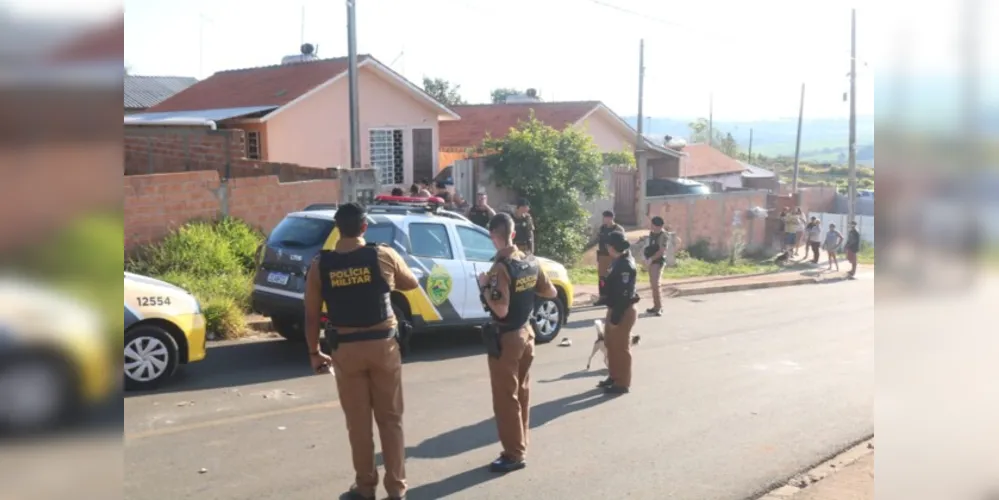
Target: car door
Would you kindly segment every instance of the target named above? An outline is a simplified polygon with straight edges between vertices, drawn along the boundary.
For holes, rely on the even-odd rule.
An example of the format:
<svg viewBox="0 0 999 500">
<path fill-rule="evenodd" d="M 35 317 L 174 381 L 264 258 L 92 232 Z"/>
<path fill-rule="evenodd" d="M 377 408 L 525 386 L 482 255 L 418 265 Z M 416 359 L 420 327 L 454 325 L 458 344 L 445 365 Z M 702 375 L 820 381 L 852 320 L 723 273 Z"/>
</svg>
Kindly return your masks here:
<svg viewBox="0 0 999 500">
<path fill-rule="evenodd" d="M 418 266 L 415 273 L 420 280 L 430 301 L 438 311 L 443 322 L 452 322 L 466 319 L 465 303 L 466 289 L 470 279 L 469 274 L 456 252 L 448 226 L 441 222 L 429 221 L 425 222 L 411 222 L 408 227 L 410 246 L 410 255 Z"/>
<path fill-rule="evenodd" d="M 479 297 L 479 290 L 476 280 L 478 275 L 488 272 L 492 265 L 492 259 L 496 253 L 496 249 L 487 233 L 477 228 L 455 225 L 455 229 L 461 248 L 462 256 L 466 266 L 474 277 L 466 291 L 466 302 L 468 306 L 468 315 L 472 318 L 487 318 L 488 314 L 482 306 Z"/>
</svg>

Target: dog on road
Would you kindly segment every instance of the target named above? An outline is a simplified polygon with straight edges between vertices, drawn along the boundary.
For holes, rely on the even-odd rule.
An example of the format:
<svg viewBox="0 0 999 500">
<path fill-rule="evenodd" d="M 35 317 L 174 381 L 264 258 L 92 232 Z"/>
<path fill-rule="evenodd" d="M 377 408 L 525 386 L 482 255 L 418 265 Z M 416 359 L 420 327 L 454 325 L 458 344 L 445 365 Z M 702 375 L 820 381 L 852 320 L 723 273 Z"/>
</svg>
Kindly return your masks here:
<svg viewBox="0 0 999 500">
<path fill-rule="evenodd" d="M 597 338 L 594 343 L 592 352 L 587 363 L 586 370 L 590 370 L 593 358 L 595 357 L 598 352 L 602 353 L 605 367 L 607 366 L 607 351 L 605 343 L 605 325 L 603 321 L 598 319 L 593 323 L 597 333 Z M 630 342 L 632 346 L 638 345 L 641 339 L 640 335 L 631 334 Z"/>
</svg>

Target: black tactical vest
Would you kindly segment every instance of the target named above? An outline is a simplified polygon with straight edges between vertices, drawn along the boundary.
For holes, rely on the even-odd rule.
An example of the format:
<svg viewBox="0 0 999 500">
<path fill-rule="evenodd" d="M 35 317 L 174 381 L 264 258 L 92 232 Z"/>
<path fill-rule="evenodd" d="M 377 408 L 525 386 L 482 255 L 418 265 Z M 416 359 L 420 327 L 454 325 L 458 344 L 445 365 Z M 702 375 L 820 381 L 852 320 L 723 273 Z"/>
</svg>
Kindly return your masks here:
<svg viewBox="0 0 999 500">
<path fill-rule="evenodd" d="M 649 243 L 646 247 L 643 253 L 646 259 L 650 258 L 661 250 L 662 247 L 657 243 L 658 239 L 657 237 L 657 233 L 651 231 L 648 238 Z M 665 262 L 665 255 L 653 263 L 660 263 L 660 264 Z M 660 232 L 659 235 L 663 235 L 665 233 Z"/>
<path fill-rule="evenodd" d="M 523 259 L 507 259 L 503 262 L 510 276 L 510 302 L 507 316 L 503 318 L 496 317 L 494 313 L 490 312 L 494 320 L 501 325 L 501 332 L 518 330 L 527 325 L 534 311 L 536 293 L 535 289 L 540 272 L 540 268 L 535 258 L 529 256 Z"/>
<path fill-rule="evenodd" d="M 368 246 L 346 253 L 324 250 L 320 252 L 319 269 L 322 286 L 322 296 L 327 308 L 329 322 L 332 327 L 365 327 L 377 325 L 393 316 L 389 286 L 380 273 L 377 247 Z"/>
<path fill-rule="evenodd" d="M 483 228 L 487 228 L 490 221 L 490 215 L 488 210 L 484 208 L 473 207 L 469 213 L 469 220 L 473 223 Z"/>
<path fill-rule="evenodd" d="M 533 241 L 533 236 L 531 229 L 531 220 L 529 214 L 522 217 L 513 217 L 514 223 L 514 243 L 523 244 Z"/>
</svg>

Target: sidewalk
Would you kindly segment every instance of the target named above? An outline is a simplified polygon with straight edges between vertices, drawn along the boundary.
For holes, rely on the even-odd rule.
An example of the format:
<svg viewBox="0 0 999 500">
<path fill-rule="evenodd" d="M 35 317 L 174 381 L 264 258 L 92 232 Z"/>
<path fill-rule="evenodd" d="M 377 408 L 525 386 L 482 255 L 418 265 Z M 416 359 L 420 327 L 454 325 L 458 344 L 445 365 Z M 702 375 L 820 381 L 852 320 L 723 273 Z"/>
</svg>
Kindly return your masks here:
<svg viewBox="0 0 999 500">
<path fill-rule="evenodd" d="M 796 269 L 785 271 L 759 274 L 694 278 L 678 280 L 664 280 L 661 285 L 665 297 L 680 297 L 709 294 L 821 283 L 846 279 L 846 271 L 831 272 L 820 269 L 809 269 L 803 270 Z M 594 285 L 576 285 L 573 305 L 584 307 L 591 305 L 598 297 L 598 287 Z M 643 294 L 649 293 L 651 289 L 647 282 L 639 285 L 637 292 Z"/>
<path fill-rule="evenodd" d="M 874 469 L 875 465 L 874 454 L 870 454 L 847 466 L 840 471 L 817 483 L 794 494 L 788 500 L 874 500 Z"/>
</svg>

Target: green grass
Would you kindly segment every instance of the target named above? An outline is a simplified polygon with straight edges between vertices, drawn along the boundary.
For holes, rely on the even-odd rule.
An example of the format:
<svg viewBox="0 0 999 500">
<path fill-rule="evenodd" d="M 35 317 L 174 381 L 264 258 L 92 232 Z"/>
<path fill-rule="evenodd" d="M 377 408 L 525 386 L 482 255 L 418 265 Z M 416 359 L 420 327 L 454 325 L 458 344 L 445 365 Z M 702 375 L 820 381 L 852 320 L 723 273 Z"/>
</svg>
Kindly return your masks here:
<svg viewBox="0 0 999 500">
<path fill-rule="evenodd" d="M 776 271 L 779 267 L 768 261 L 761 262 L 748 260 L 740 260 L 731 266 L 728 261 L 720 262 L 709 262 L 691 258 L 677 260 L 677 267 L 666 269 L 663 274 L 663 280 L 685 279 L 701 277 L 714 277 L 753 274 Z M 599 279 L 596 266 L 580 266 L 569 269 L 570 278 L 575 285 L 598 285 Z M 639 268 L 638 283 L 649 283 L 649 276 L 646 270 Z"/>
<path fill-rule="evenodd" d="M 156 278 L 188 290 L 198 299 L 204 312 L 208 331 L 226 339 L 238 338 L 246 332 L 245 313 L 249 311 L 256 250 L 263 241 L 263 235 L 244 223 L 234 219 L 225 219 L 218 222 L 190 222 L 179 228 L 161 241 L 143 248 L 137 252 L 137 257 L 128 261 L 125 268 L 130 271 Z"/>
<path fill-rule="evenodd" d="M 867 245 L 866 244 L 861 246 L 861 251 L 858 253 L 857 258 L 859 264 L 870 265 L 875 265 L 875 251 L 873 246 Z"/>
</svg>

